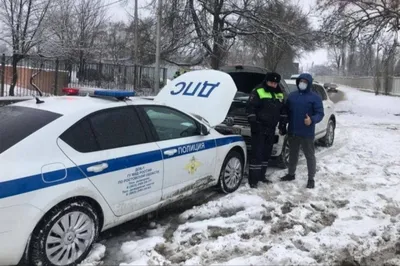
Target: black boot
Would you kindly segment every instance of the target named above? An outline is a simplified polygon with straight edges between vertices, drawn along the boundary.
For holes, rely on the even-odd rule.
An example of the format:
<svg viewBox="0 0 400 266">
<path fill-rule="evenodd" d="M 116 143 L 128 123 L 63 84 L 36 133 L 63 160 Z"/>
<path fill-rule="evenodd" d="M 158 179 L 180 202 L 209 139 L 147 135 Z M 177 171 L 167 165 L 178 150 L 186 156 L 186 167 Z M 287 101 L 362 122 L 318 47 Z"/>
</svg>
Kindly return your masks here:
<svg viewBox="0 0 400 266">
<path fill-rule="evenodd" d="M 313 189 L 315 187 L 315 183 L 314 179 L 308 179 L 308 180 L 306 188 Z"/>
<path fill-rule="evenodd" d="M 283 181 L 291 181 L 295 180 L 295 175 L 292 175 L 288 174 L 286 175 L 279 180 Z"/>
<path fill-rule="evenodd" d="M 269 184 L 273 182 L 269 180 L 265 177 L 265 176 L 265 174 L 261 177 L 260 182 L 267 184 Z"/>
<path fill-rule="evenodd" d="M 270 184 L 273 182 L 271 181 L 266 178 L 263 179 L 259 181 L 261 181 L 261 182 L 266 184 Z"/>
<path fill-rule="evenodd" d="M 268 184 L 273 183 L 265 177 L 266 175 L 267 169 L 268 167 L 268 163 L 263 162 L 262 167 L 262 169 L 260 179 L 259 181 L 263 183 Z"/>
<path fill-rule="evenodd" d="M 258 185 L 256 184 L 249 184 L 250 188 L 252 188 L 257 189 L 258 187 Z"/>
<path fill-rule="evenodd" d="M 261 165 L 258 165 L 250 164 L 249 169 L 249 178 L 248 176 L 249 186 L 252 188 L 257 188 L 257 184 L 260 178 L 261 170 Z"/>
</svg>

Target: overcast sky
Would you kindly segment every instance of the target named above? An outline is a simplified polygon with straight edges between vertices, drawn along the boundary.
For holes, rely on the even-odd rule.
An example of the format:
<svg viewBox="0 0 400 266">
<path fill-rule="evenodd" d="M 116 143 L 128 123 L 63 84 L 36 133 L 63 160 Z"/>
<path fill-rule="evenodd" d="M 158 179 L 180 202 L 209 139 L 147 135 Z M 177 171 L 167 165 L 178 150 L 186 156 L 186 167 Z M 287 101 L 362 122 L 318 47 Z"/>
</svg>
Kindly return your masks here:
<svg viewBox="0 0 400 266">
<path fill-rule="evenodd" d="M 128 4 L 121 3 L 117 3 L 109 6 L 109 14 L 113 20 L 128 20 L 129 18 L 127 11 L 133 14 L 134 0 L 126 0 L 121 2 L 127 2 Z M 302 56 L 299 63 L 307 69 L 313 63 L 316 65 L 325 63 L 328 61 L 327 56 L 327 52 L 324 48 L 311 53 L 307 53 Z M 314 7 L 316 0 L 292 0 L 297 2 L 304 7 L 304 11 L 308 11 Z M 148 1 L 144 0 L 138 0 L 139 4 L 139 8 L 145 6 Z M 314 17 L 310 18 L 314 25 L 317 25 L 318 18 Z M 145 11 L 139 9 L 139 17 L 141 14 L 145 15 Z M 115 2 L 119 0 L 106 0 L 110 4 Z"/>
</svg>

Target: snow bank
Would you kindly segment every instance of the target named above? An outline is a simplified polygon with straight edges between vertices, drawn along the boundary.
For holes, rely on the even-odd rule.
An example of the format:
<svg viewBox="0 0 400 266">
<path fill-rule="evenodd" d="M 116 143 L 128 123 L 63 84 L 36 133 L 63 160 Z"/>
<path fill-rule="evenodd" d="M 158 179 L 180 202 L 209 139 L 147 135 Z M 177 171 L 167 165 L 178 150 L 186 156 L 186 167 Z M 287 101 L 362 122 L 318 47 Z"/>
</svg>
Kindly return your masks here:
<svg viewBox="0 0 400 266">
<path fill-rule="evenodd" d="M 105 254 L 106 248 L 104 245 L 100 244 L 94 244 L 91 251 L 90 252 L 86 259 L 80 264 L 78 265 L 83 266 L 95 266 L 100 265 L 102 264 L 101 260 L 102 260 Z"/>
<path fill-rule="evenodd" d="M 164 238 L 157 236 L 153 236 L 155 237 L 146 238 L 138 241 L 124 242 L 121 248 L 122 252 L 127 260 L 131 262 L 127 263 L 129 264 L 123 263 L 119 265 L 147 265 L 148 260 L 150 259 L 154 261 L 161 258 L 162 262 L 164 259 L 158 253 L 153 250 L 157 245 L 165 242 Z"/>
<path fill-rule="evenodd" d="M 383 122 L 400 121 L 400 101 L 399 97 L 380 95 L 376 95 L 373 93 L 364 92 L 345 86 L 340 86 L 339 89 L 345 92 L 347 100 L 336 104 L 336 111 L 343 116 L 342 120 L 352 122 L 368 124 L 373 118 L 377 122 Z"/>
</svg>

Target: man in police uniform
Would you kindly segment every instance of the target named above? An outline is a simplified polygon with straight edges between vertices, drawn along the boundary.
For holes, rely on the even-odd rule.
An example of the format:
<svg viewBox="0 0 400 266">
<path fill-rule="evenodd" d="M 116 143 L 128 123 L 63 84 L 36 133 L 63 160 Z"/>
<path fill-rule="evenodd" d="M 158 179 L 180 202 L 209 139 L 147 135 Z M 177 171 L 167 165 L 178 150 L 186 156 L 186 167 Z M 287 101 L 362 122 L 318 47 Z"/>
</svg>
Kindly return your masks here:
<svg viewBox="0 0 400 266">
<path fill-rule="evenodd" d="M 257 183 L 260 181 L 264 183 L 272 183 L 265 176 L 268 165 L 268 161 L 271 155 L 273 146 L 276 127 L 279 122 L 279 130 L 281 135 L 285 135 L 286 133 L 287 114 L 284 105 L 284 96 L 278 85 L 282 77 L 278 73 L 270 72 L 265 75 L 266 76 L 265 80 L 251 92 L 247 105 L 248 120 L 251 127 L 251 144 L 252 148 L 251 153 L 249 169 L 249 184 L 251 188 L 257 188 Z"/>
</svg>

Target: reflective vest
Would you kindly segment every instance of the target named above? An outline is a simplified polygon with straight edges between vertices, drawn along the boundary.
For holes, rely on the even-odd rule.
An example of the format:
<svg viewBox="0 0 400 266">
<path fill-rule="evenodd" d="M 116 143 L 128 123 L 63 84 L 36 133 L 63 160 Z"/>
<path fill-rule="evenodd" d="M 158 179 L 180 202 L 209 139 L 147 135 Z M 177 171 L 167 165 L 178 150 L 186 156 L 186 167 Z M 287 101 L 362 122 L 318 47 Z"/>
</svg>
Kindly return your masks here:
<svg viewBox="0 0 400 266">
<path fill-rule="evenodd" d="M 282 102 L 284 98 L 284 97 L 283 93 L 273 93 L 265 91 L 264 88 L 260 88 L 256 89 L 258 95 L 260 99 L 273 99 L 273 98 L 277 99 Z"/>
</svg>

